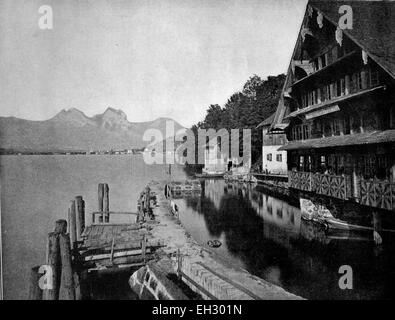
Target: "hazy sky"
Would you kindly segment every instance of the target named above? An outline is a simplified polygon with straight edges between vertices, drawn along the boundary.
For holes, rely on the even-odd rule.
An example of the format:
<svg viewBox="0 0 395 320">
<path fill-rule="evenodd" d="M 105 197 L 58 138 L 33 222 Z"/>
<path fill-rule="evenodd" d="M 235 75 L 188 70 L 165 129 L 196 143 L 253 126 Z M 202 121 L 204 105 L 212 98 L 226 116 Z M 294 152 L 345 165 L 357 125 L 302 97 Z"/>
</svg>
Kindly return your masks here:
<svg viewBox="0 0 395 320">
<path fill-rule="evenodd" d="M 241 89 L 246 80 L 255 73 L 264 78 L 285 72 L 292 52 L 305 9 L 306 0 L 170 0 L 141 1 L 61 0 L 0 0 L 0 116 L 14 116 L 34 120 L 43 120 L 51 117 L 64 108 L 77 107 L 89 116 L 102 112 L 109 106 L 122 109 L 128 116 L 129 121 L 146 121 L 165 116 L 173 118 L 187 127 L 202 119 L 208 106 L 216 103 L 223 105 L 231 94 Z M 37 9 L 42 5 L 50 5 L 53 10 L 53 30 L 41 30 L 37 25 L 41 15 Z"/>
</svg>

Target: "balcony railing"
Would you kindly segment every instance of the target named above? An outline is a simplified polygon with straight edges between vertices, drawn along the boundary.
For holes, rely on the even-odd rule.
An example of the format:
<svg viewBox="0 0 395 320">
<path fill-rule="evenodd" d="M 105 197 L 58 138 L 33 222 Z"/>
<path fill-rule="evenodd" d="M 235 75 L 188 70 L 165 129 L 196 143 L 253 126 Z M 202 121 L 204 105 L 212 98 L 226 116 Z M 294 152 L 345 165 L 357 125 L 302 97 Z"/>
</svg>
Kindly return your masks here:
<svg viewBox="0 0 395 320">
<path fill-rule="evenodd" d="M 351 184 L 351 178 L 348 176 L 344 176 L 321 174 L 316 173 L 291 171 L 289 173 L 289 187 L 305 191 L 315 192 L 315 193 L 332 197 L 345 200 L 351 197 L 352 193 Z"/>
<path fill-rule="evenodd" d="M 353 190 L 353 185 L 351 176 L 347 175 L 337 176 L 339 175 L 333 175 L 296 171 L 288 171 L 289 183 L 289 187 L 292 188 L 305 191 L 314 192 L 318 194 L 345 200 L 354 198 L 354 200 L 363 205 L 389 210 L 395 210 L 395 183 L 391 183 L 384 181 L 369 181 L 362 179 L 358 179 L 358 181 L 355 185 L 356 190 Z"/>
<path fill-rule="evenodd" d="M 368 206 L 376 207 L 388 210 L 395 210 L 395 184 L 387 182 L 379 181 L 371 181 L 361 180 L 360 185 L 359 196 L 361 204 Z"/>
<path fill-rule="evenodd" d="M 306 191 L 314 191 L 313 184 L 313 173 L 308 172 L 294 171 L 290 171 L 288 177 L 289 175 L 289 186 L 292 188 L 301 190 Z"/>
</svg>

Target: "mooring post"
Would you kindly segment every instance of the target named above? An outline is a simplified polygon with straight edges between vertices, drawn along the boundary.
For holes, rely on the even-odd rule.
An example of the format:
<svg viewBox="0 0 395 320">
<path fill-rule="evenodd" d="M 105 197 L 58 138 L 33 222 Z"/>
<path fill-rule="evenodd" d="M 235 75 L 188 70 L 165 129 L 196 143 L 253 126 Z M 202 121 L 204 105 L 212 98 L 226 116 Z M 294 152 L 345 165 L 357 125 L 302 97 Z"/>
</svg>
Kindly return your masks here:
<svg viewBox="0 0 395 320">
<path fill-rule="evenodd" d="M 103 213 L 102 215 L 103 209 L 103 201 L 104 189 L 104 185 L 101 183 L 99 183 L 98 186 L 98 212 L 100 212 L 99 217 L 99 222 L 103 222 Z M 92 219 L 94 220 L 94 214 Z M 94 221 L 93 222 L 94 224 Z"/>
<path fill-rule="evenodd" d="M 68 211 L 69 229 L 70 238 L 73 250 L 74 248 L 75 250 L 77 238 L 77 233 L 76 214 L 76 204 L 74 200 L 71 200 L 70 203 Z"/>
<path fill-rule="evenodd" d="M 39 271 L 40 266 L 36 266 L 31 269 L 30 278 L 29 294 L 28 299 L 31 300 L 42 300 L 43 296 L 43 292 L 39 286 L 39 280 L 41 276 L 38 271 Z"/>
<path fill-rule="evenodd" d="M 382 230 L 381 216 L 380 216 L 379 212 L 375 211 L 373 213 L 373 227 L 374 229 L 373 233 L 374 241 L 376 245 L 380 245 L 382 242 L 381 232 Z"/>
<path fill-rule="evenodd" d="M 181 258 L 180 249 L 178 249 L 177 252 L 177 274 L 178 278 L 181 278 Z"/>
<path fill-rule="evenodd" d="M 82 196 L 77 196 L 75 197 L 76 217 L 76 237 L 77 241 L 81 241 L 82 239 L 82 234 L 85 228 L 85 201 L 84 201 Z M 74 244 L 72 240 L 72 244 L 74 248 Z"/>
<path fill-rule="evenodd" d="M 59 240 L 61 263 L 61 275 L 60 292 L 60 296 L 61 300 L 75 300 L 75 296 L 74 279 L 72 267 L 72 259 L 70 242 L 70 238 L 68 234 L 62 233 L 59 236 Z"/>
<path fill-rule="evenodd" d="M 145 208 L 145 213 L 148 214 L 149 212 L 149 208 L 150 192 L 150 188 L 147 186 L 145 190 L 145 200 L 144 204 Z"/>
<path fill-rule="evenodd" d="M 108 223 L 109 221 L 109 187 L 107 183 L 105 183 L 103 187 L 103 204 L 104 218 L 104 222 Z"/>
<path fill-rule="evenodd" d="M 67 221 L 62 219 L 60 219 L 55 222 L 55 228 L 54 232 L 60 234 L 67 233 Z"/>
<path fill-rule="evenodd" d="M 145 264 L 146 260 L 146 235 L 144 234 L 141 244 L 141 248 L 143 261 Z"/>
<path fill-rule="evenodd" d="M 45 290 L 44 288 L 43 297 L 44 300 L 58 300 L 59 297 L 60 279 L 61 272 L 60 267 L 60 254 L 59 239 L 59 235 L 55 227 L 55 232 L 49 233 L 48 236 L 47 251 L 46 253 L 47 259 L 46 263 L 50 268 L 52 274 L 52 278 L 48 280 L 50 284 Z"/>
<path fill-rule="evenodd" d="M 80 274 L 76 272 L 73 273 L 74 278 L 74 282 L 75 296 L 75 300 L 81 300 L 82 298 L 81 287 L 80 278 Z"/>
</svg>

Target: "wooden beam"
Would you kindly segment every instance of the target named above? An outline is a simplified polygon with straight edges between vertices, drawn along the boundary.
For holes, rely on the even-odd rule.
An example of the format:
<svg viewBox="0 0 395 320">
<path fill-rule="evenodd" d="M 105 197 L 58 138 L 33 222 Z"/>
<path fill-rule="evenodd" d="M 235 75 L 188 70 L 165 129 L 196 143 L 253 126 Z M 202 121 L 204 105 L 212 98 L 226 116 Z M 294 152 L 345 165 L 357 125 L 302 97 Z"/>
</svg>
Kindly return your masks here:
<svg viewBox="0 0 395 320">
<path fill-rule="evenodd" d="M 107 183 L 105 183 L 103 187 L 103 204 L 104 218 L 104 222 L 107 223 L 109 222 L 109 187 Z"/>
<path fill-rule="evenodd" d="M 82 197 L 83 196 L 77 196 L 75 197 L 76 217 L 76 237 L 77 241 L 81 241 L 82 239 L 82 234 L 85 228 L 85 202 Z"/>
<path fill-rule="evenodd" d="M 60 254 L 61 260 L 61 273 L 60 296 L 61 300 L 75 300 L 75 296 L 74 277 L 72 267 L 72 258 L 71 251 L 70 238 L 68 234 L 60 234 L 59 237 Z"/>
<path fill-rule="evenodd" d="M 103 201 L 104 191 L 104 187 L 103 183 L 99 183 L 98 186 L 98 210 L 99 212 L 103 212 Z M 99 216 L 99 222 L 102 223 L 103 221 L 103 215 Z M 93 214 L 92 217 L 92 223 L 95 223 L 95 219 L 94 221 L 95 216 Z"/>
</svg>

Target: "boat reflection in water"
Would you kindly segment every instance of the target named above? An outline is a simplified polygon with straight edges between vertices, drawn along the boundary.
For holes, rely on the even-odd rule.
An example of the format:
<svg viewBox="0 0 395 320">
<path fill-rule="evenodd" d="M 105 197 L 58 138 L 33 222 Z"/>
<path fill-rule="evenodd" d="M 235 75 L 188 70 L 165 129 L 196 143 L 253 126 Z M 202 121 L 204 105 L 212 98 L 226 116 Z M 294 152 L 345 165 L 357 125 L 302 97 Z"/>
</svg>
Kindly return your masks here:
<svg viewBox="0 0 395 320">
<path fill-rule="evenodd" d="M 236 267 L 245 269 L 257 276 L 279 285 L 291 292 L 309 299 L 367 299 L 392 298 L 395 281 L 395 268 L 394 241 L 387 240 L 387 244 L 379 252 L 373 243 L 371 233 L 351 233 L 327 231 L 323 227 L 301 219 L 300 209 L 286 201 L 267 194 L 256 187 L 238 183 L 227 183 L 223 180 L 202 180 L 202 195 L 175 200 L 179 208 L 180 218 L 182 223 L 195 240 L 207 247 L 207 240 L 218 239 L 223 243 L 220 247 L 212 250 Z M 350 265 L 353 271 L 353 290 L 342 290 L 339 286 L 339 268 L 343 265 Z"/>
</svg>

